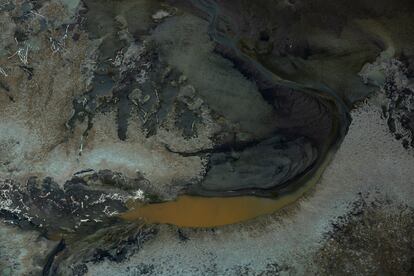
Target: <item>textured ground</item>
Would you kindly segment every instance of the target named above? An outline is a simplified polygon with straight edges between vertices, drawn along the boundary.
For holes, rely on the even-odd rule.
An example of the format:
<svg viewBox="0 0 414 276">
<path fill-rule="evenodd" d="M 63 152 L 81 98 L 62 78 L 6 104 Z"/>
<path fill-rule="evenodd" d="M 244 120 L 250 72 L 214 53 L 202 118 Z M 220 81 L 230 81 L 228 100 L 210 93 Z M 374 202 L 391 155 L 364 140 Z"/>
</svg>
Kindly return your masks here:
<svg viewBox="0 0 414 276">
<path fill-rule="evenodd" d="M 206 0 L 180 1 L 125 0 L 38 0 L 0 0 L 0 275 L 368 275 L 387 274 L 410 275 L 414 273 L 413 201 L 414 189 L 414 47 L 414 5 L 409 1 L 355 1 L 354 5 L 318 1 L 280 1 Z M 173 199 L 183 193 L 202 195 L 287 195 L 322 170 L 326 156 L 334 156 L 317 184 L 301 199 L 281 211 L 236 225 L 204 229 L 192 229 L 122 220 L 118 215 L 132 205 Z"/>
<path fill-rule="evenodd" d="M 413 255 L 412 221 L 414 204 L 412 200 L 414 156 L 412 152 L 405 150 L 399 141 L 395 140 L 381 114 L 379 97 L 375 97 L 352 112 L 353 122 L 341 148 L 317 185 L 311 193 L 296 204 L 274 215 L 261 217 L 250 222 L 238 225 L 205 230 L 180 229 L 170 226 L 159 226 L 158 234 L 137 252 L 121 263 L 103 257 L 103 262 L 85 264 L 89 275 L 151 275 L 223 275 L 275 275 L 301 275 L 309 273 L 327 275 L 366 275 L 399 271 L 399 275 L 411 275 L 413 267 L 410 259 Z M 34 266 L 23 261 L 33 255 L 42 256 L 42 249 L 46 242 L 33 237 L 39 235 L 34 232 L 24 232 L 8 227 L 2 230 L 21 238 L 25 246 L 30 240 L 38 250 L 29 252 L 20 247 L 15 246 L 17 239 L 12 243 L 2 235 L 1 244 L 1 252 L 7 252 L 7 258 L 2 257 L 4 269 L 20 273 L 33 270 Z M 8 250 L 5 246 L 14 246 L 16 253 Z M 14 259 L 18 254 L 22 259 Z"/>
<path fill-rule="evenodd" d="M 413 176 L 414 157 L 412 152 L 407 152 L 399 142 L 389 133 L 386 122 L 382 119 L 380 110 L 375 97 L 352 113 L 353 121 L 349 132 L 337 154 L 313 192 L 293 206 L 278 214 L 259 218 L 246 224 L 208 230 L 181 230 L 188 239 L 182 240 L 175 227 L 162 227 L 158 237 L 128 261 L 122 264 L 106 263 L 91 267 L 91 276 L 95 273 L 106 275 L 117 272 L 134 275 L 146 267 L 156 274 L 181 275 L 236 275 L 246 273 L 246 275 L 274 275 L 279 271 L 283 275 L 301 275 L 319 273 L 326 275 L 367 275 L 399 271 L 400 275 L 409 275 L 413 272 L 412 257 L 413 237 L 411 233 L 414 202 L 411 197 L 414 193 Z M 344 237 L 332 241 L 330 234 L 337 232 Z M 340 231 L 344 225 L 353 229 L 344 233 Z M 375 221 L 375 228 L 366 222 L 367 219 Z M 380 207 L 371 209 L 371 202 L 376 202 Z M 382 259 L 388 259 L 390 263 L 382 264 Z M 387 241 L 393 248 L 386 248 Z M 351 226 L 360 223 L 361 227 Z M 363 211 L 368 213 L 364 218 Z M 383 227 L 379 231 L 376 227 Z"/>
</svg>

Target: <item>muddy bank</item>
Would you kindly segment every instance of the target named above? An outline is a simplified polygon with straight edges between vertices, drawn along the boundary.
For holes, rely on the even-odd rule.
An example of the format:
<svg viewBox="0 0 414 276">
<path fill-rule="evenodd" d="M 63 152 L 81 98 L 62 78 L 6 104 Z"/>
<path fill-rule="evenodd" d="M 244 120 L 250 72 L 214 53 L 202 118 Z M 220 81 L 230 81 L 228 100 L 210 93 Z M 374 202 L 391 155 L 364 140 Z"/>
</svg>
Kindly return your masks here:
<svg viewBox="0 0 414 276">
<path fill-rule="evenodd" d="M 11 179 L 15 188 L 5 187 L 6 198 L 26 198 L 19 189 L 36 177 L 49 180 L 58 194 L 65 193 L 63 184 L 79 172 L 111 169 L 130 179 L 141 176 L 147 180 L 148 190 L 158 198 L 171 199 L 183 193 L 215 196 L 254 195 L 270 196 L 294 191 L 314 174 L 332 145 L 342 137 L 347 125 L 347 117 L 340 115 L 341 124 L 335 117 L 338 107 L 333 101 L 306 94 L 304 86 L 276 81 L 265 87 L 259 83 L 272 73 L 254 75 L 248 79 L 235 58 L 214 52 L 219 48 L 209 30 L 217 27 L 190 13 L 196 11 L 157 3 L 126 1 L 120 5 L 110 2 L 102 6 L 93 1 L 78 2 L 71 5 L 48 2 L 35 5 L 24 1 L 4 12 L 4 16 L 15 23 L 7 25 L 11 34 L 18 34 L 17 45 L 13 45 L 13 39 L 5 40 L 5 49 L 11 54 L 2 56 L 8 63 L 3 75 L 5 89 L 3 107 L 1 168 L 4 179 Z M 68 68 L 51 78 L 41 70 L 54 70 L 54 66 Z M 130 10 L 141 10 L 142 21 L 139 25 Z M 244 67 L 255 72 L 257 64 L 248 59 Z M 50 59 L 53 66 L 45 68 L 42 61 Z M 29 24 L 40 24 L 38 29 L 26 29 Z M 305 105 L 309 114 L 300 114 Z M 65 88 L 58 86 L 62 79 L 66 84 Z M 139 192 L 140 187 L 136 184 L 134 192 Z M 187 70 L 197 65 L 199 70 Z M 98 192 L 105 193 L 110 186 Z M 12 200 L 12 205 L 21 206 Z"/>
<path fill-rule="evenodd" d="M 168 223 L 182 226 L 209 227 L 239 222 L 272 212 L 295 202 L 313 188 L 346 137 L 351 121 L 349 112 L 375 90 L 381 90 L 378 109 L 387 121 L 387 134 L 392 133 L 408 151 L 412 145 L 413 80 L 412 65 L 412 4 L 407 2 L 401 3 L 362 1 L 346 7 L 339 3 L 321 3 L 317 1 L 271 2 L 227 1 L 74 1 L 21 1 L 0 5 L 1 20 L 0 65 L 0 212 L 2 219 L 27 231 L 36 230 L 49 239 L 59 241 L 45 258 L 44 268 L 48 274 L 63 270 L 69 274 L 85 274 L 88 266 L 128 261 L 136 253 L 133 248 L 140 248 L 158 240 L 158 227 L 151 223 Z M 359 173 L 364 163 L 347 167 L 351 173 L 341 175 L 335 194 L 317 198 L 321 203 L 350 195 L 340 192 L 355 182 L 352 176 Z M 157 271 L 153 263 L 147 262 L 142 271 Z M 283 271 L 286 266 L 276 263 L 269 271 Z M 366 163 L 379 161 L 367 153 Z M 121 213 L 129 217 L 129 222 L 117 217 Z M 370 132 L 372 144 L 378 139 Z M 186 240 L 185 230 L 178 236 Z M 192 219 L 201 214 L 205 217 L 199 220 Z M 380 173 L 370 168 L 373 176 Z M 361 133 L 359 140 L 368 139 Z M 141 217 L 150 221 L 146 226 Z M 329 210 L 341 207 L 327 206 Z"/>
<path fill-rule="evenodd" d="M 313 190 L 294 204 L 281 211 L 239 224 L 205 229 L 183 228 L 161 225 L 156 239 L 145 247 L 145 253 L 135 255 L 121 265 L 110 263 L 102 263 L 88 266 L 91 273 L 141 273 L 141 268 L 148 268 L 152 273 L 161 275 L 176 274 L 202 275 L 209 274 L 236 275 L 243 273 L 250 275 L 260 275 L 268 273 L 289 273 L 299 275 L 323 275 L 326 267 L 327 275 L 331 275 L 334 268 L 346 268 L 354 272 L 364 274 L 367 267 L 372 271 L 381 267 L 376 265 L 379 259 L 385 257 L 396 264 L 402 264 L 411 259 L 410 242 L 406 231 L 410 229 L 413 187 L 412 182 L 412 167 L 414 163 L 412 152 L 406 150 L 389 132 L 386 121 L 381 116 L 381 97 L 374 97 L 352 112 L 353 121 L 349 132 L 340 148 L 318 183 Z M 397 248 L 393 246 L 387 248 L 392 250 L 390 255 L 379 254 L 377 249 L 387 245 L 388 241 L 403 246 Z M 358 254 L 361 254 L 367 258 L 357 258 Z M 409 271 L 409 267 L 404 265 L 405 272 Z M 401 222 L 398 227 L 394 221 Z M 367 246 L 362 248 L 360 242 Z M 334 241 L 329 240 L 334 235 Z M 347 229 L 352 231 L 343 233 Z"/>
</svg>

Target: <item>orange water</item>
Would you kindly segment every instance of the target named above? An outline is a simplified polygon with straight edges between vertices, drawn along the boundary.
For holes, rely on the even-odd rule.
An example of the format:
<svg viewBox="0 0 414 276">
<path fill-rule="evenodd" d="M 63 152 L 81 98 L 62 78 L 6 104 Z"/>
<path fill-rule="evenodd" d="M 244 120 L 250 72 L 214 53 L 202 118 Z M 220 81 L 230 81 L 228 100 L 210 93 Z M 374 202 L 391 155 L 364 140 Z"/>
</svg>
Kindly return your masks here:
<svg viewBox="0 0 414 276">
<path fill-rule="evenodd" d="M 294 192 L 287 195 L 280 196 L 274 199 L 254 197 L 252 196 L 227 197 L 201 197 L 184 195 L 177 198 L 177 200 L 163 203 L 151 204 L 144 205 L 138 202 L 131 204 L 131 210 L 120 215 L 121 218 L 130 221 L 142 219 L 149 223 L 156 223 L 171 224 L 182 227 L 213 227 L 236 223 L 251 219 L 260 216 L 272 213 L 296 201 L 312 188 L 320 178 L 323 171 L 332 158 L 333 154 L 327 154 L 326 158 L 317 171 L 305 184 Z"/>
<path fill-rule="evenodd" d="M 256 217 L 260 215 L 269 214 L 285 205 L 278 200 L 269 199 L 254 197 L 211 198 L 187 196 L 180 196 L 177 200 L 158 204 L 150 204 L 142 206 L 136 206 L 136 208 L 121 215 L 122 218 L 128 220 L 134 220 L 142 218 L 150 223 L 165 223 L 185 227 L 210 227 L 236 223 Z"/>
</svg>

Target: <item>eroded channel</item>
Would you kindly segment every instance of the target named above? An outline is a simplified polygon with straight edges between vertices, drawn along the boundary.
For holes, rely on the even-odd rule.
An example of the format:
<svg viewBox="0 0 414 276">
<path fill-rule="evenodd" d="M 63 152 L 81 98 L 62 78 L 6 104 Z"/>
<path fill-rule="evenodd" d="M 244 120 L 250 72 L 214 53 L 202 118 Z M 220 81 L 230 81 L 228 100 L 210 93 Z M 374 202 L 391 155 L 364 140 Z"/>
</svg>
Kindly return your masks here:
<svg viewBox="0 0 414 276">
<path fill-rule="evenodd" d="M 364 14 L 371 1 L 353 1 L 355 5 L 327 4 L 323 18 L 318 5 L 284 0 L 274 7 L 272 1 L 234 1 L 227 0 L 161 1 L 139 0 L 107 1 L 86 0 L 61 3 L 43 0 L 36 4 L 26 1 L 5 7 L 1 18 L 10 26 L 1 53 L 1 76 L 0 123 L 0 216 L 22 228 L 40 230 L 48 237 L 67 238 L 75 244 L 79 239 L 121 229 L 126 224 L 132 227 L 164 223 L 188 227 L 211 227 L 237 223 L 276 211 L 296 201 L 314 186 L 345 136 L 350 123 L 349 110 L 386 81 L 381 62 L 395 56 L 410 56 L 413 37 L 398 30 L 400 25 L 411 22 L 408 16 L 394 16 L 405 12 L 390 1 L 380 1 L 388 9 L 375 8 Z M 411 95 L 407 93 L 389 109 L 395 113 L 390 125 L 398 135 L 411 127 L 397 102 L 410 102 Z"/>
</svg>

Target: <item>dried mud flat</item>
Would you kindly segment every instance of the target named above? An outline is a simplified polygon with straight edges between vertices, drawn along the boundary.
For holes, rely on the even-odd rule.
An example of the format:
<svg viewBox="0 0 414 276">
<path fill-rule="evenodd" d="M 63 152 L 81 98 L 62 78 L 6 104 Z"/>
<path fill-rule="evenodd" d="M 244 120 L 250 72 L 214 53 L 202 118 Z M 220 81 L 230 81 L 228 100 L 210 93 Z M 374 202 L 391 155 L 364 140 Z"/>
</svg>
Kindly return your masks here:
<svg viewBox="0 0 414 276">
<path fill-rule="evenodd" d="M 277 214 L 258 218 L 248 223 L 216 229 L 201 230 L 181 229 L 163 226 L 157 238 L 124 264 L 103 263 L 90 268 L 91 274 L 119 273 L 129 275 L 151 273 L 162 275 L 336 275 L 371 275 L 376 274 L 413 275 L 413 210 L 414 204 L 412 197 L 414 192 L 412 168 L 414 164 L 413 152 L 408 152 L 390 133 L 378 107 L 378 98 L 373 98 L 352 112 L 353 121 L 348 134 L 338 152 L 313 191 L 294 206 L 288 208 Z"/>
<path fill-rule="evenodd" d="M 404 149 L 400 142 L 395 140 L 381 116 L 377 98 L 373 98 L 352 112 L 353 122 L 341 148 L 312 192 L 296 204 L 273 215 L 260 217 L 254 220 L 237 225 L 207 229 L 182 229 L 172 226 L 158 226 L 156 235 L 139 250 L 120 263 L 108 255 L 97 262 L 92 260 L 67 268 L 67 275 L 294 275 L 359 275 L 386 274 L 411 275 L 413 271 L 413 206 L 412 195 L 414 191 L 412 180 L 414 161 L 413 153 Z M 39 238 L 37 233 L 18 230 L 13 227 L 3 225 L 1 245 L 3 271 L 27 275 L 34 271 L 41 271 L 46 248 L 54 248 L 45 239 Z M 16 239 L 12 242 L 3 238 L 12 234 Z"/>
<path fill-rule="evenodd" d="M 157 1 L 145 0 L 100 1 L 93 0 L 3 1 L 0 6 L 0 275 L 389 275 L 414 275 L 414 150 L 414 93 L 413 4 L 403 0 L 400 6 L 384 0 L 368 11 L 372 1 L 365 0 L 348 7 L 341 4 L 296 1 L 254 2 L 230 0 Z M 184 194 L 203 196 L 259 196 L 280 200 L 304 188 L 307 192 L 292 204 L 277 212 L 233 225 L 208 228 L 182 228 L 172 225 L 149 223 L 141 219 L 124 220 L 120 214 L 139 206 L 173 200 Z M 206 204 L 214 223 L 215 206 Z M 326 8 L 326 15 L 317 8 L 321 5 Z M 338 16 L 327 15 L 337 10 Z"/>
</svg>

